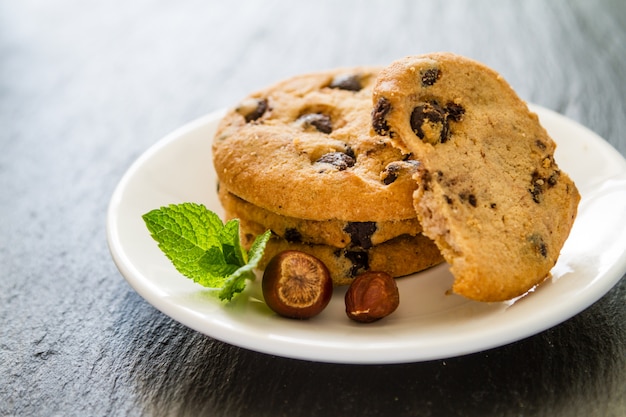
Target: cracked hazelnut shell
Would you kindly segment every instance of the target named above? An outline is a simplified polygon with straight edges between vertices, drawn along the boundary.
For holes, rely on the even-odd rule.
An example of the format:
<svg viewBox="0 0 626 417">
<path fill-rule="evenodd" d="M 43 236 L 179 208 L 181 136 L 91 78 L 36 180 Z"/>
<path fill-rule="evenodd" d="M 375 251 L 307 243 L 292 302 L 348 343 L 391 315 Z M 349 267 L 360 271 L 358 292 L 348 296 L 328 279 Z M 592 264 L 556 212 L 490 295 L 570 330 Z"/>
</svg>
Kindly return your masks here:
<svg viewBox="0 0 626 417">
<path fill-rule="evenodd" d="M 275 255 L 265 268 L 262 281 L 262 291 L 266 304 L 276 313 L 285 317 L 299 319 L 307 319 L 320 313 L 328 304 L 332 296 L 333 286 L 328 269 L 319 259 L 303 252 L 292 250 L 288 250 Z"/>
</svg>

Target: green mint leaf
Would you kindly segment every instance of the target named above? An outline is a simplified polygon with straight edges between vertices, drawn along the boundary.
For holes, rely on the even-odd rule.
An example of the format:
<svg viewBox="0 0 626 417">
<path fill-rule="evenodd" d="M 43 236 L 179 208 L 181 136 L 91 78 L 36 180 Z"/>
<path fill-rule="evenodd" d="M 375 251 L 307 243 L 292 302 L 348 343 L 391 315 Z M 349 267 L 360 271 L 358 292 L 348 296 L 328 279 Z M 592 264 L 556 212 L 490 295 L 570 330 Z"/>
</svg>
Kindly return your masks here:
<svg viewBox="0 0 626 417">
<path fill-rule="evenodd" d="M 260 259 L 269 236 L 269 232 L 259 252 L 258 238 L 251 250 L 251 262 L 248 262 L 248 254 L 242 246 L 239 237 L 239 220 L 231 220 L 224 225 L 219 217 L 204 206 L 193 203 L 176 204 L 150 211 L 142 216 L 151 235 L 157 241 L 160 248 L 180 273 L 205 287 L 223 289 L 220 293 L 220 299 L 231 300 L 234 295 L 242 291 L 245 286 L 245 279 L 254 279 L 253 270 Z"/>
<path fill-rule="evenodd" d="M 220 299 L 230 301 L 234 295 L 244 290 L 247 279 L 254 280 L 255 276 L 253 270 L 257 267 L 258 263 L 261 259 L 267 243 L 271 236 L 271 231 L 267 230 L 264 234 L 258 235 L 252 245 L 248 254 L 248 262 L 235 271 L 226 282 L 219 294 Z"/>
<path fill-rule="evenodd" d="M 240 243 L 239 226 L 239 219 L 233 219 L 228 221 L 220 233 L 219 237 L 224 249 L 224 255 L 227 262 L 239 265 L 245 265 L 247 262 L 247 255 L 245 250 Z"/>
</svg>

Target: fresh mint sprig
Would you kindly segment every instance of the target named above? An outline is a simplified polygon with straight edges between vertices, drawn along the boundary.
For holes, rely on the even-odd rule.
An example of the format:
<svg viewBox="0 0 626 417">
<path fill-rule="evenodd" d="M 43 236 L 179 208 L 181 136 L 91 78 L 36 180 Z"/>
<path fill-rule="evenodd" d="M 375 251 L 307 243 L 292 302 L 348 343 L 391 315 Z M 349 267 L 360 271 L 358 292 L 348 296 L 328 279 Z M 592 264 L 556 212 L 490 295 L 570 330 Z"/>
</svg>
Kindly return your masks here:
<svg viewBox="0 0 626 417">
<path fill-rule="evenodd" d="M 218 294 L 220 299 L 229 301 L 237 294 L 243 291 L 247 280 L 255 280 L 254 270 L 261 258 L 271 234 L 269 230 L 257 237 L 248 252 L 241 244 L 239 234 L 239 219 L 233 219 L 224 224 L 219 216 L 202 205 L 194 203 L 183 203 L 176 205 L 171 205 L 150 211 L 142 216 L 151 235 L 157 241 L 160 248 L 180 273 L 202 286 L 220 290 Z"/>
</svg>

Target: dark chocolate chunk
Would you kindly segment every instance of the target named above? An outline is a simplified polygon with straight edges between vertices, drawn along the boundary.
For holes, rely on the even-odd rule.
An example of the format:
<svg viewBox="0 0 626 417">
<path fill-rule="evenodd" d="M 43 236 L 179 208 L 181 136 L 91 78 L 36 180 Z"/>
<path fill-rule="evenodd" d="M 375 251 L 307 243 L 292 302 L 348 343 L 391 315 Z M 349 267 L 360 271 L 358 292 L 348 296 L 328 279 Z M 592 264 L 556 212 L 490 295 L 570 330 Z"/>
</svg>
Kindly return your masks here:
<svg viewBox="0 0 626 417">
<path fill-rule="evenodd" d="M 441 107 L 435 100 L 415 107 L 412 112 L 410 118 L 410 124 L 413 131 L 420 139 L 425 140 L 425 134 L 423 127 L 425 122 L 436 124 L 441 123 L 441 130 L 439 135 L 438 142 L 444 143 L 450 138 L 450 128 L 449 121 L 460 122 L 466 110 L 461 105 L 451 102 L 447 103 L 445 107 Z M 428 138 L 430 142 L 433 138 Z"/>
<path fill-rule="evenodd" d="M 557 182 L 560 175 L 560 171 L 556 170 L 558 171 L 555 171 L 548 177 L 547 182 L 548 186 L 551 187 L 555 186 Z"/>
<path fill-rule="evenodd" d="M 360 91 L 362 88 L 360 77 L 358 75 L 350 74 L 345 74 L 343 75 L 339 75 L 333 78 L 329 87 L 339 89 L 350 91 Z"/>
<path fill-rule="evenodd" d="M 376 222 L 348 222 L 348 223 L 343 230 L 351 236 L 352 246 L 359 247 L 363 249 L 368 249 L 372 247 L 371 238 L 373 234 L 377 229 Z"/>
<path fill-rule="evenodd" d="M 547 178 L 543 177 L 535 170 L 531 176 L 531 182 L 530 187 L 528 190 L 532 196 L 534 202 L 539 203 L 543 200 L 543 192 L 547 189 L 545 188 L 550 188 L 556 185 L 558 181 L 560 175 L 560 171 L 556 170 L 551 173 Z"/>
<path fill-rule="evenodd" d="M 449 125 L 447 121 L 448 120 L 444 120 L 442 124 L 442 127 L 439 139 L 440 143 L 444 143 L 447 141 L 450 136 Z"/>
<path fill-rule="evenodd" d="M 541 197 L 542 191 L 541 187 L 536 184 L 535 184 L 533 188 L 529 189 L 530 194 L 531 193 L 533 201 L 538 204 L 541 203 Z"/>
<path fill-rule="evenodd" d="M 476 196 L 472 193 L 468 191 L 464 191 L 459 194 L 459 197 L 462 202 L 468 201 L 467 202 L 474 207 L 477 207 L 477 201 Z"/>
<path fill-rule="evenodd" d="M 302 236 L 300 232 L 296 229 L 294 228 L 287 228 L 285 231 L 284 237 L 287 242 L 292 243 L 298 243 L 302 242 Z"/>
<path fill-rule="evenodd" d="M 541 235 L 537 234 L 532 234 L 527 238 L 528 240 L 531 244 L 535 252 L 540 255 L 544 258 L 547 258 L 548 254 L 548 251 L 547 246 L 544 241 Z"/>
<path fill-rule="evenodd" d="M 247 123 L 249 123 L 258 119 L 263 116 L 263 114 L 267 111 L 268 107 L 268 99 L 259 99 L 255 108 L 250 112 L 244 115 L 244 118 Z"/>
<path fill-rule="evenodd" d="M 336 167 L 340 171 L 344 170 L 355 165 L 355 159 L 349 155 L 343 152 L 333 152 L 322 155 L 315 163 L 325 163 L 330 164 Z"/>
<path fill-rule="evenodd" d="M 447 114 L 447 119 L 456 122 L 462 121 L 461 120 L 465 112 L 465 109 L 459 104 L 452 102 L 448 102 L 445 107 L 445 110 Z"/>
<path fill-rule="evenodd" d="M 430 183 L 432 180 L 432 175 L 431 177 L 430 171 L 424 171 L 422 174 L 421 178 L 422 180 L 421 184 L 422 186 L 425 191 L 429 191 L 430 189 Z"/>
<path fill-rule="evenodd" d="M 430 68 L 432 69 L 428 69 L 422 73 L 421 80 L 422 86 L 432 86 L 438 80 L 441 75 L 441 73 L 439 69 L 435 68 Z"/>
<path fill-rule="evenodd" d="M 386 135 L 393 136 L 386 119 L 387 114 L 391 111 L 391 104 L 385 97 L 381 97 L 376 104 L 372 112 L 372 124 L 373 128 L 377 134 L 382 135 Z"/>
<path fill-rule="evenodd" d="M 425 135 L 423 131 L 422 126 L 426 118 L 424 110 L 426 106 L 416 106 L 412 112 L 410 118 L 410 124 L 413 131 L 419 138 L 423 140 Z"/>
<path fill-rule="evenodd" d="M 389 185 L 396 181 L 400 174 L 404 171 L 406 175 L 411 175 L 416 172 L 419 166 L 419 161 L 415 160 L 408 160 L 404 159 L 401 161 L 393 161 L 389 163 L 381 173 L 381 180 L 385 185 Z"/>
<path fill-rule="evenodd" d="M 411 116 L 411 125 L 414 130 L 420 128 L 421 131 L 421 126 L 425 120 L 435 123 L 442 122 L 445 118 L 445 114 L 444 110 L 437 102 L 433 101 L 433 102 L 423 104 L 415 107 Z"/>
<path fill-rule="evenodd" d="M 490 206 L 492 209 L 496 209 L 497 205 L 496 203 L 491 203 Z"/>
<path fill-rule="evenodd" d="M 545 184 L 544 180 L 537 171 L 532 172 L 530 188 L 528 190 L 530 193 L 534 202 L 540 204 L 543 198 L 542 194 L 544 190 Z"/>
<path fill-rule="evenodd" d="M 328 134 L 332 132 L 332 127 L 331 120 L 329 116 L 321 113 L 308 113 L 310 114 L 305 114 L 299 117 L 298 120 L 300 122 L 305 126 L 312 126 L 320 132 Z"/>
<path fill-rule="evenodd" d="M 449 197 L 450 196 L 444 195 L 444 199 L 446 200 L 447 204 L 451 205 L 453 204 L 453 200 Z"/>
<path fill-rule="evenodd" d="M 401 166 L 396 162 L 392 162 L 386 166 L 382 174 L 382 180 L 385 185 L 389 185 L 393 183 L 397 179 L 399 174 L 401 170 Z"/>
<path fill-rule="evenodd" d="M 350 276 L 353 277 L 369 269 L 369 260 L 368 253 L 363 251 L 348 251 L 344 254 L 346 258 L 351 261 L 352 265 L 350 272 Z"/>
<path fill-rule="evenodd" d="M 410 118 L 410 124 L 413 131 L 419 138 L 423 140 L 425 136 L 422 126 L 427 121 L 431 123 L 443 123 L 445 126 L 445 114 L 443 110 L 435 101 L 431 103 L 427 103 L 415 107 L 412 112 Z M 442 133 L 443 131 L 443 125 L 442 127 Z"/>
</svg>

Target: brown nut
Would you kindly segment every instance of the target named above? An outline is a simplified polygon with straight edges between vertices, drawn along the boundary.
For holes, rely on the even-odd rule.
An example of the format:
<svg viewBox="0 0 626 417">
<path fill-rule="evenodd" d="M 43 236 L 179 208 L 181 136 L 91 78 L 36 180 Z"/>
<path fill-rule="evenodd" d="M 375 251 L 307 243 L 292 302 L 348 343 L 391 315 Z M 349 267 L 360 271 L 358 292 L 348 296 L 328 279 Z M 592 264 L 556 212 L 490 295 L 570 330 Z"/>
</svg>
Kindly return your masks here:
<svg viewBox="0 0 626 417">
<path fill-rule="evenodd" d="M 319 259 L 300 251 L 288 250 L 278 254 L 271 259 L 263 273 L 262 290 L 266 304 L 275 312 L 284 317 L 299 319 L 307 319 L 320 313 L 328 304 L 332 296 L 333 286 L 328 269 Z"/>
<path fill-rule="evenodd" d="M 370 271 L 357 276 L 348 289 L 345 296 L 346 313 L 349 318 L 358 322 L 369 323 L 380 319 L 387 316 L 395 311 L 399 305 L 399 292 L 394 278 L 385 272 Z"/>
</svg>

